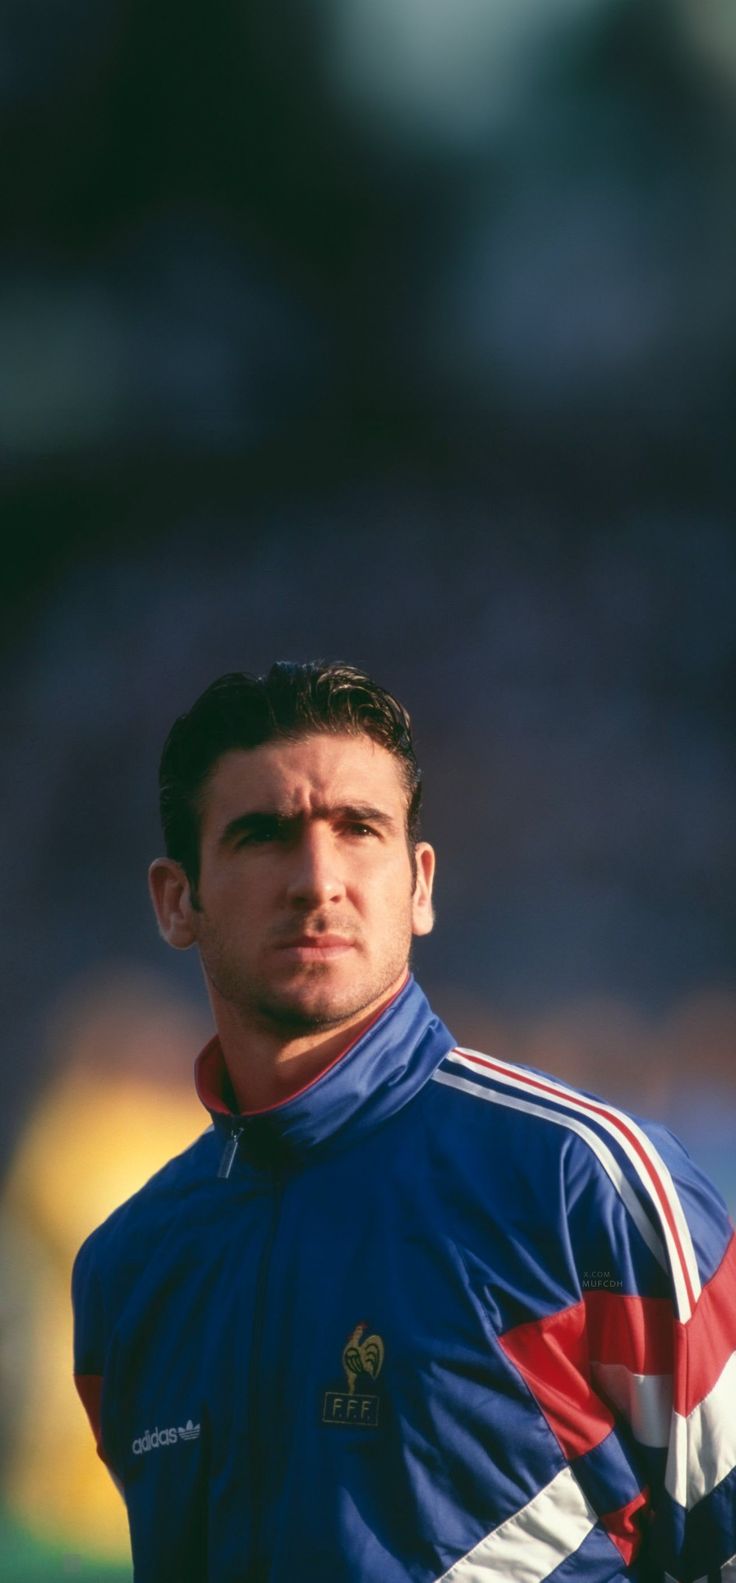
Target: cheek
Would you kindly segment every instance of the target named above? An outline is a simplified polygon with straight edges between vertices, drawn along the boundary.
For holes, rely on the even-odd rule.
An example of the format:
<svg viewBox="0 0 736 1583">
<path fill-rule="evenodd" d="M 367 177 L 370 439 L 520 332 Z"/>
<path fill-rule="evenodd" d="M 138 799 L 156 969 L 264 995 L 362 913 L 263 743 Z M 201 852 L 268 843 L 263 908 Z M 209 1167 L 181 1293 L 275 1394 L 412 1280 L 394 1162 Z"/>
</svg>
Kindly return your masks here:
<svg viewBox="0 0 736 1583">
<path fill-rule="evenodd" d="M 375 920 L 389 931 L 404 930 L 411 927 L 413 904 L 411 872 L 407 861 L 407 865 L 397 864 L 396 869 L 371 891 L 369 904 Z"/>
</svg>

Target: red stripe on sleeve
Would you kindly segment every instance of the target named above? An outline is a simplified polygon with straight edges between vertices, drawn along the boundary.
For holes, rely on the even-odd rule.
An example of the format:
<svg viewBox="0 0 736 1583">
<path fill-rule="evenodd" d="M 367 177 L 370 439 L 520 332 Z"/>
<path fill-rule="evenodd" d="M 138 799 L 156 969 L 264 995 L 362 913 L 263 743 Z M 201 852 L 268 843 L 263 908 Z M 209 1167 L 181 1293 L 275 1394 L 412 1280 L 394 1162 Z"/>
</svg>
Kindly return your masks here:
<svg viewBox="0 0 736 1583">
<path fill-rule="evenodd" d="M 602 1290 L 588 1291 L 582 1301 L 558 1313 L 519 1325 L 500 1338 L 502 1348 L 521 1373 L 567 1457 L 577 1457 L 599 1445 L 616 1420 L 590 1383 L 591 1363 L 620 1364 L 636 1375 L 674 1375 L 674 1408 L 686 1418 L 713 1389 L 736 1348 L 736 1239 L 733 1235 L 718 1270 L 703 1289 L 693 1315 L 686 1324 L 675 1320 L 669 1299 L 640 1297 Z"/>
<path fill-rule="evenodd" d="M 676 1325 L 678 1338 L 674 1393 L 674 1404 L 677 1412 L 686 1416 L 706 1397 L 716 1384 L 729 1358 L 736 1349 L 736 1235 L 732 1235 L 720 1267 L 703 1288 L 696 1308 L 690 1320 Z"/>
<path fill-rule="evenodd" d="M 102 1460 L 106 1461 L 102 1443 L 101 1426 L 101 1399 L 103 1380 L 102 1375 L 74 1375 L 76 1387 L 85 1409 L 95 1438 L 98 1454 Z"/>
<path fill-rule="evenodd" d="M 587 1317 L 590 1359 L 595 1362 L 623 1365 L 635 1374 L 671 1374 L 674 1366 L 675 1334 L 672 1302 L 666 1298 L 649 1298 L 601 1290 L 587 1291 L 584 1298 Z"/>
<path fill-rule="evenodd" d="M 627 1568 L 639 1551 L 643 1536 L 644 1525 L 647 1515 L 650 1497 L 648 1489 L 644 1489 L 628 1503 L 614 1512 L 602 1515 L 599 1520 L 609 1537 L 620 1553 Z"/>
<path fill-rule="evenodd" d="M 500 1339 L 502 1348 L 518 1369 L 535 1398 L 566 1456 L 572 1458 L 586 1453 L 602 1442 L 616 1422 L 613 1415 L 590 1385 L 585 1305 L 583 1301 L 557 1314 L 517 1326 Z"/>
</svg>

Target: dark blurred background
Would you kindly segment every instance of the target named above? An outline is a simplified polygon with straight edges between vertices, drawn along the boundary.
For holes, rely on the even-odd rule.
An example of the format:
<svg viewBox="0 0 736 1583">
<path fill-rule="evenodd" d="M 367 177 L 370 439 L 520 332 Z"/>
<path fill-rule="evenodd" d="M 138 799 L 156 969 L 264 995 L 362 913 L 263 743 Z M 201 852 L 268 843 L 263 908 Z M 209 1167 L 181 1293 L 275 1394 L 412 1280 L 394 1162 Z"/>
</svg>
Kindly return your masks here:
<svg viewBox="0 0 736 1583">
<path fill-rule="evenodd" d="M 189 1098 L 191 1060 L 208 1029 L 197 963 L 165 951 L 149 917 L 144 867 L 159 847 L 155 769 L 169 723 L 217 673 L 287 658 L 342 657 L 365 666 L 410 705 L 427 778 L 425 832 L 440 850 L 438 929 L 416 954 L 420 978 L 458 1038 L 552 1070 L 673 1125 L 736 1208 L 733 744 L 728 727 L 734 665 L 736 333 L 736 14 L 729 0 L 279 0 L 267 7 L 135 0 L 4 0 L 0 12 L 0 142 L 4 180 L 0 258 L 0 512 L 3 526 L 2 633 L 7 713 L 2 836 L 8 929 L 2 1127 L 7 1251 L 0 1427 L 7 1519 L 0 1541 L 8 1577 L 104 1576 L 126 1541 L 68 1397 L 68 1261 L 85 1230 L 172 1151 L 163 1113 L 191 1138 L 206 1120 Z M 59 1434 L 44 1458 L 53 1395 Z"/>
</svg>

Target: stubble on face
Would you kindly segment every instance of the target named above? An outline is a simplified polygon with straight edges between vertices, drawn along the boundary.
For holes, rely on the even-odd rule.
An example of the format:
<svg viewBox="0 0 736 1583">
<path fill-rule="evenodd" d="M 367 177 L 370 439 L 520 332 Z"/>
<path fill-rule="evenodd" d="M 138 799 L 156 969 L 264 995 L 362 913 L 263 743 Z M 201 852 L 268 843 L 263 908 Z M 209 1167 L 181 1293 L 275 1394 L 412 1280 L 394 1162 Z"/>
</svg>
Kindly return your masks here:
<svg viewBox="0 0 736 1583">
<path fill-rule="evenodd" d="M 239 1110 L 255 1112 L 280 1102 L 317 1077 L 367 1026 L 400 989 L 406 973 L 411 936 L 409 899 L 405 909 L 406 926 L 398 927 L 374 972 L 367 975 L 359 970 L 364 943 L 354 934 L 347 960 L 350 964 L 340 983 L 335 983 L 335 965 L 316 961 L 302 963 L 290 982 L 275 983 L 271 974 L 245 972 L 231 945 L 205 916 L 199 946 L 218 1032 Z M 312 914 L 307 921 L 310 932 L 318 933 L 324 922 L 320 914 Z"/>
<path fill-rule="evenodd" d="M 352 1022 L 384 998 L 407 971 L 412 940 L 411 915 L 411 891 L 407 888 L 406 907 L 400 918 L 387 921 L 388 936 L 383 935 L 380 959 L 366 979 L 358 967 L 366 947 L 354 921 L 314 914 L 302 918 L 303 929 L 316 936 L 336 932 L 352 942 L 344 983 L 335 984 L 335 964 L 330 961 L 301 963 L 291 982 L 274 983 L 273 975 L 246 970 L 230 939 L 225 937 L 202 908 L 199 915 L 198 946 L 206 978 L 243 1027 L 254 1025 L 292 1039 L 335 1030 Z"/>
</svg>

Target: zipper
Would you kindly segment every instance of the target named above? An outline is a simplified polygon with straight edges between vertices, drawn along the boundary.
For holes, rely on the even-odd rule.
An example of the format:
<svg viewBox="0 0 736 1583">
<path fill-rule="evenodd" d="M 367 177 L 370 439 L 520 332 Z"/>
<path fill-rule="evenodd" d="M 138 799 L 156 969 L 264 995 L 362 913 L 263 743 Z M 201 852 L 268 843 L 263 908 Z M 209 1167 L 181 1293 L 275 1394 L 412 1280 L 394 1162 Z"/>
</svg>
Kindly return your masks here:
<svg viewBox="0 0 736 1583">
<path fill-rule="evenodd" d="M 285 1173 L 277 1167 L 271 1169 L 269 1224 L 266 1233 L 255 1290 L 248 1391 L 249 1442 L 251 1459 L 250 1480 L 250 1493 L 252 1505 L 252 1548 L 254 1581 L 265 1579 L 268 1568 L 261 1554 L 263 1543 L 264 1496 L 267 1492 L 266 1450 L 268 1438 L 263 1434 L 265 1385 L 261 1366 L 268 1307 L 268 1287 L 281 1215 Z"/>
<path fill-rule="evenodd" d="M 217 1173 L 218 1179 L 228 1179 L 238 1151 L 240 1140 L 244 1131 L 244 1125 L 240 1123 L 232 1126 L 221 1157 Z"/>
<path fill-rule="evenodd" d="M 269 1182 L 268 1195 L 270 1199 L 268 1218 L 254 1292 L 250 1363 L 248 1371 L 247 1395 L 249 1428 L 248 1435 L 251 1462 L 249 1491 L 252 1515 L 252 1548 L 253 1564 L 247 1575 L 255 1583 L 266 1577 L 266 1568 L 259 1570 L 261 1564 L 260 1551 L 263 1541 L 263 1520 L 262 1501 L 266 1486 L 263 1427 L 263 1385 L 260 1366 L 267 1318 L 267 1300 L 273 1253 L 279 1225 L 284 1182 L 284 1171 L 272 1165 L 267 1171 Z M 246 1125 L 241 1121 L 232 1123 L 224 1146 L 217 1173 L 219 1179 L 229 1179 Z"/>
</svg>

